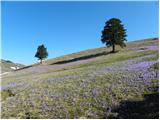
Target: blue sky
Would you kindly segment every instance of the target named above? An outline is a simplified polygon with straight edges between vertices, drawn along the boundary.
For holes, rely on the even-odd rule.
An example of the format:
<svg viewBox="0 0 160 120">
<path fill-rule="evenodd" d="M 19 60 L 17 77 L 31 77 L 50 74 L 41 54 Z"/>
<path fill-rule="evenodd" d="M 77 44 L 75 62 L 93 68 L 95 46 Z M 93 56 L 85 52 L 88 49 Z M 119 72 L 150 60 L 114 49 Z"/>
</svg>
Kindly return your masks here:
<svg viewBox="0 0 160 120">
<path fill-rule="evenodd" d="M 158 2 L 153 1 L 147 2 L 114 2 L 116 1 L 108 2 L 110 1 L 102 2 L 61 2 L 30 2 L 2 2 L 1 8 L 2 12 L 1 16 L 2 24 L 2 59 L 6 59 L 11 60 L 15 62 L 26 64 L 31 64 L 38 61 L 34 56 L 37 49 L 37 46 L 43 43 L 46 46 L 49 53 L 49 57 L 47 58 L 52 58 L 71 53 L 92 48 L 100 47 L 104 46 L 100 40 L 101 36 L 101 32 L 103 28 L 106 21 L 113 17 L 121 19 L 122 22 L 127 30 L 127 37 L 128 41 L 130 41 L 147 38 L 154 37 L 158 37 Z"/>
</svg>

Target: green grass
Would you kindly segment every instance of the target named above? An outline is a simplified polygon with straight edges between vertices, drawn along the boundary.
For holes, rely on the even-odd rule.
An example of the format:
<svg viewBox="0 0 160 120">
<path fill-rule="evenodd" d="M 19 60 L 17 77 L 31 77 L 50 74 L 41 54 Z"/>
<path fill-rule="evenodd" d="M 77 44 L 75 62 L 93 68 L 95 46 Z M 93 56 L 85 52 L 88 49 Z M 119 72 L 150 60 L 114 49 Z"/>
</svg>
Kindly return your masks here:
<svg viewBox="0 0 160 120">
<path fill-rule="evenodd" d="M 100 65 L 107 64 L 111 63 L 118 62 L 122 61 L 136 58 L 144 56 L 159 53 L 156 51 L 152 51 L 146 52 L 136 53 L 133 51 L 129 51 L 128 53 L 127 51 L 127 55 L 125 52 L 120 52 L 116 54 L 112 54 L 100 57 L 101 58 L 98 58 L 94 61 L 88 63 L 84 63 L 82 64 L 69 67 L 65 68 L 68 69 L 74 69 L 78 68 L 91 66 L 94 65 L 98 65 L 96 64 Z M 157 58 L 156 56 L 155 60 Z M 154 58 L 149 58 L 152 59 Z"/>
<path fill-rule="evenodd" d="M 1 68 L 1 72 L 7 72 L 14 71 L 9 67 L 16 67 L 14 66 L 23 67 L 26 66 L 21 64 L 15 63 L 11 62 L 13 61 L 5 60 L 1 59 L 0 64 Z"/>
<path fill-rule="evenodd" d="M 157 118 L 157 96 L 158 92 L 149 90 L 148 88 L 154 88 L 159 86 L 158 78 L 154 78 L 149 84 L 142 80 L 142 81 L 137 79 L 142 71 L 138 71 L 134 72 L 120 70 L 115 72 L 108 70 L 103 72 L 103 68 L 112 67 L 121 68 L 129 60 L 137 60 L 138 63 L 144 61 L 154 61 L 158 59 L 158 56 L 147 58 L 145 56 L 153 55 L 157 55 L 159 51 L 137 52 L 131 49 L 138 46 L 158 44 L 152 40 L 146 40 L 148 41 L 143 41 L 128 43 L 127 48 L 121 50 L 115 54 L 111 54 L 100 56 L 91 61 L 84 63 L 82 62 L 81 64 L 68 66 L 62 69 L 58 70 L 48 70 L 42 73 L 37 73 L 28 75 L 27 73 L 22 75 L 6 75 L 2 80 L 2 87 L 11 83 L 26 83 L 21 88 L 21 86 L 10 88 L 9 87 L 9 91 L 5 90 L 1 91 L 3 101 L 2 106 L 3 107 L 2 114 L 2 118 L 21 118 L 25 119 L 34 118 L 44 119 L 53 118 L 117 118 L 126 118 L 125 114 L 118 111 L 119 109 L 123 111 L 122 102 L 127 102 L 130 111 L 126 111 L 126 115 L 130 115 L 129 118 Z M 110 50 L 110 48 L 98 48 L 77 53 L 54 59 L 49 60 L 44 63 L 49 64 L 54 62 L 88 55 Z M 158 64 L 154 64 L 148 72 L 153 71 L 158 71 Z M 153 99 L 144 97 L 147 95 L 150 96 L 152 94 L 157 94 Z M 112 110 L 109 112 L 110 108 Z"/>
<path fill-rule="evenodd" d="M 50 64 L 60 61 L 67 60 L 80 57 L 89 55 L 94 54 L 100 53 L 103 52 L 110 52 L 112 48 L 110 47 L 102 47 L 100 48 L 96 48 L 90 49 L 83 51 L 79 51 L 81 52 L 74 53 L 67 55 L 61 56 L 53 59 L 49 59 L 44 62 L 44 64 Z M 158 42 L 154 40 L 151 39 L 153 38 L 149 38 L 149 39 L 142 40 L 130 42 L 127 43 L 127 47 L 125 49 L 127 50 L 131 48 L 142 46 L 149 45 L 156 45 Z M 118 46 L 116 46 L 116 50 L 123 50 Z"/>
<path fill-rule="evenodd" d="M 150 67 L 152 68 L 150 69 L 159 70 L 159 63 L 156 63 Z"/>
<path fill-rule="evenodd" d="M 4 101 L 5 100 L 9 97 L 15 96 L 15 94 L 13 93 L 11 89 L 9 89 L 1 91 L 1 100 Z"/>
</svg>

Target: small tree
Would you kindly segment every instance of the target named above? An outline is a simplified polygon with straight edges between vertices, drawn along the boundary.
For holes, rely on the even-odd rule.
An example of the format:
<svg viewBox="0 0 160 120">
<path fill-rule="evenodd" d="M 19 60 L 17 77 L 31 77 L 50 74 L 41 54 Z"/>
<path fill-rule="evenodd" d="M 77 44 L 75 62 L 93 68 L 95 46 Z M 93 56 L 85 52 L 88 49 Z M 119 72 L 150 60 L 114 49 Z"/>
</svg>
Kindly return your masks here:
<svg viewBox="0 0 160 120">
<path fill-rule="evenodd" d="M 45 47 L 42 43 L 42 45 L 38 46 L 37 51 L 35 55 L 35 57 L 37 57 L 40 61 L 41 65 L 42 64 L 42 60 L 48 57 L 47 47 L 46 49 Z"/>
<path fill-rule="evenodd" d="M 126 46 L 125 42 L 123 41 L 127 41 L 126 38 L 127 34 L 126 36 L 126 28 L 125 30 L 123 25 L 122 25 L 120 20 L 116 18 L 113 18 L 109 20 L 105 23 L 104 30 L 102 32 L 101 41 L 107 45 L 105 46 L 112 46 L 112 52 L 115 52 L 115 45 L 118 45 L 122 47 L 122 48 Z"/>
</svg>

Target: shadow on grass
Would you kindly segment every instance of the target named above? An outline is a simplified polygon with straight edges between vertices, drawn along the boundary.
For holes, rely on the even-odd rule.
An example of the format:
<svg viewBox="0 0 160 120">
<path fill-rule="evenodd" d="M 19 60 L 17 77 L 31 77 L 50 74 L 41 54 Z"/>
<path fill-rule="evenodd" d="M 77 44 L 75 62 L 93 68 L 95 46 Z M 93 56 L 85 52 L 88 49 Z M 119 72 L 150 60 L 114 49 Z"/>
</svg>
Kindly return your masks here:
<svg viewBox="0 0 160 120">
<path fill-rule="evenodd" d="M 125 101 L 121 102 L 119 107 L 117 109 L 113 110 L 113 112 L 117 112 L 118 114 L 118 116 L 114 117 L 113 116 L 109 116 L 109 118 L 113 118 L 126 119 L 158 119 L 159 117 L 159 93 L 154 93 L 152 94 L 145 94 L 144 96 L 144 100 L 142 101 Z"/>
<path fill-rule="evenodd" d="M 1 91 L 1 100 L 3 101 L 7 99 L 8 97 L 15 96 L 15 94 L 11 91 L 13 90 L 8 89 L 6 90 Z"/>
<path fill-rule="evenodd" d="M 20 68 L 16 70 L 13 71 L 17 71 L 21 70 L 32 67 L 32 65 L 28 66 L 27 66 Z"/>
<path fill-rule="evenodd" d="M 50 64 L 52 65 L 59 64 L 63 64 L 77 61 L 90 59 L 93 58 L 101 56 L 106 55 L 113 53 L 113 52 L 100 52 L 102 53 L 93 54 L 80 57 L 67 60 L 60 61 Z M 117 51 L 115 52 L 114 53 L 115 53 L 119 52 Z"/>
</svg>

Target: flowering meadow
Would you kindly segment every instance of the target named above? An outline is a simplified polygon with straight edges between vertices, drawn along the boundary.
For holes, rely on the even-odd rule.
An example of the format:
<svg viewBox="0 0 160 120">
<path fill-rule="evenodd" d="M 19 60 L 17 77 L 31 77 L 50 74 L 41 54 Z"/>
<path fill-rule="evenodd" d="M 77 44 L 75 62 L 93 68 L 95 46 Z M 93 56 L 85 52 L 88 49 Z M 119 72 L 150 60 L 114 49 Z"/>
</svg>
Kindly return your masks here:
<svg viewBox="0 0 160 120">
<path fill-rule="evenodd" d="M 84 62 L 81 59 L 81 62 L 76 61 L 72 63 L 67 63 L 59 65 L 47 64 L 47 60 L 44 65 L 36 65 L 32 67 L 10 73 L 6 75 L 2 76 L 1 97 L 1 117 L 6 119 L 8 118 L 31 119 L 51 119 L 62 118 L 66 119 L 81 118 L 103 119 L 110 118 L 159 118 L 159 64 L 158 41 L 151 39 L 127 43 L 127 47 L 113 54 L 108 54 L 96 57 Z M 102 51 L 94 49 L 89 52 L 89 54 L 94 54 Z M 106 51 L 110 51 L 110 48 L 100 48 Z"/>
</svg>

